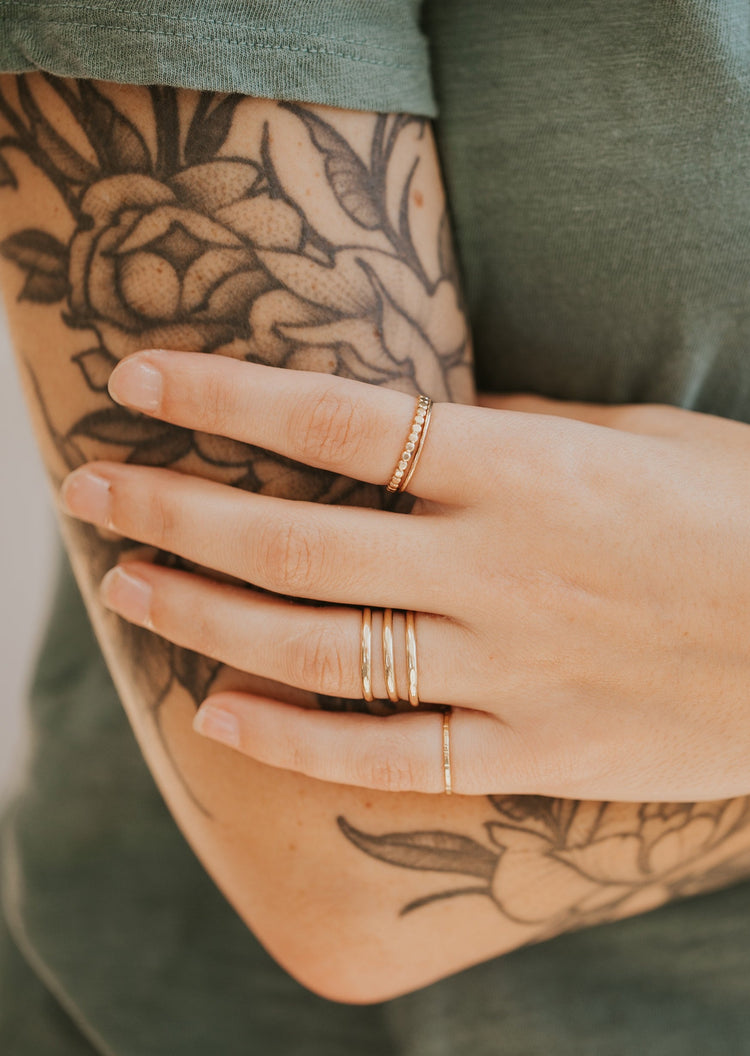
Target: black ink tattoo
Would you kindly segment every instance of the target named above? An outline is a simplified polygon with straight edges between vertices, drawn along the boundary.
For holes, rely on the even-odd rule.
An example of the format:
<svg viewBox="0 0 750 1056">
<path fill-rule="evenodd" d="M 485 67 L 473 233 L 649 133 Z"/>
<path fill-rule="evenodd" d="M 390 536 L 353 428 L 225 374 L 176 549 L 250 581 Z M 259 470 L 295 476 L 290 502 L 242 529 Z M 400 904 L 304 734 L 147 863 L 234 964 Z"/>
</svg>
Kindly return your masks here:
<svg viewBox="0 0 750 1056">
<path fill-rule="evenodd" d="M 384 491 L 302 466 L 236 441 L 179 428 L 111 404 L 106 389 L 109 374 L 121 356 L 142 347 L 175 347 L 283 366 L 323 370 L 373 383 L 430 393 L 436 399 L 468 399 L 469 340 L 460 307 L 449 238 L 441 237 L 440 274 L 429 279 L 410 233 L 409 202 L 416 157 L 401 188 L 396 222 L 391 219 L 387 196 L 392 195 L 391 160 L 405 129 L 424 122 L 406 115 L 373 115 L 370 160 L 363 160 L 334 127 L 302 105 L 280 104 L 278 109 L 294 116 L 319 153 L 335 202 L 355 228 L 381 237 L 343 245 L 317 230 L 274 166 L 269 122 L 265 124 L 256 158 L 224 152 L 241 96 L 201 93 L 189 118 L 181 117 L 174 88 L 149 88 L 153 129 L 139 128 L 94 83 L 45 78 L 86 138 L 92 161 L 51 124 L 25 76 L 19 76 L 15 102 L 0 93 L 0 112 L 12 130 L 0 143 L 0 182 L 17 187 L 10 158 L 14 149 L 23 152 L 51 181 L 71 214 L 74 230 L 66 245 L 44 229 L 26 228 L 4 240 L 0 252 L 26 274 L 19 299 L 40 304 L 61 304 L 66 325 L 94 338 L 72 357 L 88 390 L 102 401 L 61 434 L 36 385 L 49 433 L 69 470 L 87 460 L 86 441 L 125 454 L 125 460 L 142 465 L 175 466 L 220 478 L 239 488 L 318 501 L 384 505 Z M 141 689 L 156 714 L 176 680 L 200 704 L 221 665 L 122 624 L 123 647 L 132 653 Z M 96 581 L 131 542 L 106 545 L 96 532 L 87 547 Z M 435 303 L 453 300 L 455 324 L 446 328 Z M 321 698 L 323 708 L 363 708 L 363 703 Z M 157 553 L 156 562 L 192 567 L 172 554 Z M 91 537 L 92 530 L 80 524 L 76 530 Z"/>
<path fill-rule="evenodd" d="M 541 941 L 561 933 L 654 908 L 664 902 L 718 888 L 746 877 L 750 871 L 750 841 L 746 838 L 750 819 L 750 797 L 705 803 L 652 804 L 602 803 L 534 797 L 487 797 L 497 816 L 485 822 L 486 844 L 463 835 L 444 831 L 396 832 L 376 835 L 356 829 L 343 816 L 337 819 L 344 836 L 372 858 L 403 868 L 471 877 L 474 882 L 432 892 L 403 906 L 401 915 L 435 902 L 466 895 L 479 895 L 491 900 L 506 920 L 531 928 L 532 941 Z"/>
<path fill-rule="evenodd" d="M 0 139 L 0 189 L 19 190 L 13 156 L 24 154 L 57 192 L 70 218 L 70 238 L 28 226 L 4 240 L 0 252 L 24 274 L 19 300 L 38 305 L 59 305 L 63 322 L 82 339 L 72 359 L 90 405 L 73 423 L 61 428 L 31 364 L 27 365 L 50 438 L 68 470 L 107 452 L 141 465 L 172 466 L 254 491 L 318 501 L 384 505 L 385 491 L 319 472 L 244 444 L 179 428 L 131 412 L 110 402 L 106 387 L 112 368 L 123 355 L 145 347 L 173 347 L 293 368 L 315 369 L 446 400 L 471 401 L 470 350 L 446 215 L 442 220 L 430 267 L 411 230 L 418 151 L 405 166 L 395 162 L 406 136 L 422 137 L 424 123 L 406 115 L 370 115 L 368 149 L 355 148 L 329 120 L 302 104 L 279 103 L 274 113 L 297 124 L 300 141 L 313 150 L 337 217 L 326 229 L 274 160 L 274 128 L 267 120 L 253 146 L 239 156 L 231 150 L 231 133 L 242 96 L 198 93 L 187 108 L 169 86 L 142 90 L 150 105 L 138 122 L 95 84 L 46 77 L 46 88 L 65 110 L 78 136 L 68 136 L 46 113 L 32 77 L 21 76 L 0 97 L 0 115 L 8 129 Z M 368 833 L 341 816 L 339 828 L 350 843 L 386 865 L 457 877 L 456 882 L 408 903 L 401 913 L 460 896 L 488 897 L 507 920 L 527 927 L 535 940 L 648 908 L 664 901 L 725 885 L 750 873 L 750 852 L 744 831 L 750 824 L 750 798 L 707 804 L 602 804 L 528 797 L 488 797 L 494 815 L 485 824 L 485 842 L 447 830 Z M 161 706 L 177 684 L 199 705 L 222 666 L 120 620 L 118 643 L 168 750 L 160 722 Z M 136 540 L 110 541 L 88 525 L 75 524 L 93 585 Z M 364 709 L 365 703 L 321 698 L 321 708 Z M 173 554 L 158 552 L 153 561 L 186 568 L 193 567 Z M 382 701 L 367 708 L 386 715 L 395 709 Z"/>
</svg>

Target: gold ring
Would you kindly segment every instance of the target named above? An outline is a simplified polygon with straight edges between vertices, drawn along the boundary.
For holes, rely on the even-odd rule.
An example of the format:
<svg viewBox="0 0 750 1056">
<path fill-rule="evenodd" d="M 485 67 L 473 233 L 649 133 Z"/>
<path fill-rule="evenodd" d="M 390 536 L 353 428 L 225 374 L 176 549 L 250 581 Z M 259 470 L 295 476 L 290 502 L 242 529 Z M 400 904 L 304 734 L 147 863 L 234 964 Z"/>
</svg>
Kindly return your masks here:
<svg viewBox="0 0 750 1056">
<path fill-rule="evenodd" d="M 383 655 L 386 689 L 389 702 L 398 703 L 399 699 L 396 682 L 393 637 L 393 611 L 390 607 L 383 610 L 383 624 L 382 635 Z"/>
<path fill-rule="evenodd" d="M 415 615 L 413 611 L 406 610 L 406 632 L 405 637 L 408 687 L 408 698 L 411 705 L 416 707 L 420 704 L 418 693 L 418 677 L 417 654 L 415 622 Z"/>
<path fill-rule="evenodd" d="M 433 402 L 429 396 L 419 395 L 416 405 L 413 418 L 407 439 L 391 478 L 386 487 L 388 492 L 392 493 L 405 491 L 414 472 L 423 448 L 431 418 Z"/>
<path fill-rule="evenodd" d="M 372 612 L 370 607 L 363 607 L 362 612 L 361 635 L 361 675 L 363 698 L 366 702 L 372 702 L 374 699 L 372 691 Z"/>
<path fill-rule="evenodd" d="M 451 708 L 443 713 L 442 728 L 442 749 L 443 763 L 444 785 L 444 794 L 448 795 L 452 794 L 451 762 L 450 741 L 450 724 Z"/>
</svg>

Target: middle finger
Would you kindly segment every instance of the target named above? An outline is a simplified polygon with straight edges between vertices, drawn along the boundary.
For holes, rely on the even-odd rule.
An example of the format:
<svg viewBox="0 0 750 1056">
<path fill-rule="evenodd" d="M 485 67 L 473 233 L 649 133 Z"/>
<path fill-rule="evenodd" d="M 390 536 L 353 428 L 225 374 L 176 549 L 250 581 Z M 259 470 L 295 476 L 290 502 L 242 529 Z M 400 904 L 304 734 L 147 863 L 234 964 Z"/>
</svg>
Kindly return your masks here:
<svg viewBox="0 0 750 1056">
<path fill-rule="evenodd" d="M 438 516 L 408 516 L 384 511 L 326 505 L 253 494 L 163 468 L 132 466 L 106 462 L 92 462 L 67 476 L 60 495 L 64 509 L 72 515 L 199 564 L 281 594 L 324 601 L 430 611 L 448 615 L 444 607 L 451 591 L 433 562 L 440 551 Z"/>
</svg>

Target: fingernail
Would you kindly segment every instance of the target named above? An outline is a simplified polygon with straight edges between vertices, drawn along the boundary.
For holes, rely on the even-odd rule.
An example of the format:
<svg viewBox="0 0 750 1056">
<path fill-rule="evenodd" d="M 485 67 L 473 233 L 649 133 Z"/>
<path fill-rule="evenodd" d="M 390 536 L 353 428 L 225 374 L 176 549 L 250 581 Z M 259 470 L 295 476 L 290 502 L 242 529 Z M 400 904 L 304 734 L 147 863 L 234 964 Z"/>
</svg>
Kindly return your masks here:
<svg viewBox="0 0 750 1056">
<path fill-rule="evenodd" d="M 193 729 L 201 735 L 235 748 L 239 747 L 240 741 L 240 733 L 238 720 L 234 714 L 224 709 L 208 704 L 204 704 L 197 713 L 193 721 Z"/>
<path fill-rule="evenodd" d="M 152 365 L 134 357 L 120 362 L 110 376 L 108 388 L 112 397 L 118 402 L 143 411 L 153 412 L 160 408 L 162 400 L 162 373 Z"/>
<path fill-rule="evenodd" d="M 70 515 L 109 527 L 110 515 L 110 481 L 86 469 L 79 469 L 70 474 L 62 484 L 60 496 L 63 507 Z"/>
<path fill-rule="evenodd" d="M 147 581 L 120 566 L 116 566 L 107 572 L 100 585 L 100 597 L 105 606 L 135 623 L 150 625 L 150 618 L 152 587 Z"/>
</svg>

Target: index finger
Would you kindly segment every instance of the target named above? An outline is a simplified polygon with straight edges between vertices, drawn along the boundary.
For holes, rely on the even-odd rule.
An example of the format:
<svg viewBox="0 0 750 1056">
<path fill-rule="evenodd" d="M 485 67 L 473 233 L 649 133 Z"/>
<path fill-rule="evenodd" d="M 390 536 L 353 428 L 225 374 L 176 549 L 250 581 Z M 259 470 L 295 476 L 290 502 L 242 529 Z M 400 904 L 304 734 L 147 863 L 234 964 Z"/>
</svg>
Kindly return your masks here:
<svg viewBox="0 0 750 1056">
<path fill-rule="evenodd" d="M 387 485 L 404 451 L 415 415 L 416 397 L 394 390 L 319 373 L 271 367 L 220 356 L 162 350 L 140 351 L 120 362 L 109 379 L 109 392 L 116 401 L 179 426 L 219 435 L 270 450 L 305 464 L 371 483 Z M 456 443 L 457 431 L 468 450 L 477 443 L 483 430 L 475 419 L 476 409 L 441 404 L 433 408 L 431 426 L 408 488 L 409 493 L 430 500 L 453 504 L 477 495 L 470 464 Z"/>
</svg>

